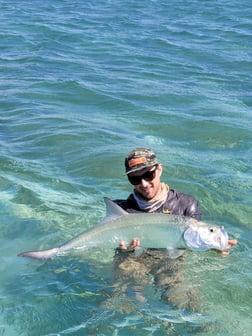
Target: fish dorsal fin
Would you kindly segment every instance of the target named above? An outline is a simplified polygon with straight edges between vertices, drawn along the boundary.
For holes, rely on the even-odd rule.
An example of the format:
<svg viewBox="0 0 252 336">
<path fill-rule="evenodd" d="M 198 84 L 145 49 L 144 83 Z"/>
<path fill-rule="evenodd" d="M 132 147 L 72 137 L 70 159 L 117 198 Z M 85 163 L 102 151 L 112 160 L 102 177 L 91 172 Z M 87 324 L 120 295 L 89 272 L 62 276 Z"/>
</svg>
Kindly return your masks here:
<svg viewBox="0 0 252 336">
<path fill-rule="evenodd" d="M 104 201 L 106 205 L 107 212 L 107 216 L 110 217 L 116 217 L 124 215 L 128 215 L 129 214 L 118 205 L 110 199 L 106 197 L 104 197 Z"/>
</svg>

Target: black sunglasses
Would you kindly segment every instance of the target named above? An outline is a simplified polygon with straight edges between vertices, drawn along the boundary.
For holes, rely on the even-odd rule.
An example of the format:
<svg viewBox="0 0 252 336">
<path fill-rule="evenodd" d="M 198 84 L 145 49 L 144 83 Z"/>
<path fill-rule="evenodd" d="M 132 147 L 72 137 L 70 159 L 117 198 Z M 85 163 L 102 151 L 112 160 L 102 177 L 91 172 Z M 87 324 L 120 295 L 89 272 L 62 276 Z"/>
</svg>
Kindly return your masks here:
<svg viewBox="0 0 252 336">
<path fill-rule="evenodd" d="M 128 175 L 128 179 L 131 184 L 134 185 L 139 185 L 141 183 L 142 179 L 148 182 L 152 181 L 156 176 L 156 172 L 157 166 L 155 166 L 154 169 L 150 170 L 139 176 L 133 176 Z"/>
</svg>

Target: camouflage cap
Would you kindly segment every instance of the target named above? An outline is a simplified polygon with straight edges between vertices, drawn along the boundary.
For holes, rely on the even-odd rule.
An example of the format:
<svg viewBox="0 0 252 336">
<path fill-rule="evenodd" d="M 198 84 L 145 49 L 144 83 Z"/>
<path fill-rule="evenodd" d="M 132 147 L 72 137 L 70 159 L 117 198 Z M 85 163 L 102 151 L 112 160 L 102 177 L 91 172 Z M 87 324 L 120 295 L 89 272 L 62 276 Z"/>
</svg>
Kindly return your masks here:
<svg viewBox="0 0 252 336">
<path fill-rule="evenodd" d="M 128 153 L 128 154 L 125 159 L 125 166 L 126 174 L 128 174 L 145 168 L 150 167 L 158 163 L 155 153 L 150 149 L 146 148 L 137 148 Z"/>
</svg>

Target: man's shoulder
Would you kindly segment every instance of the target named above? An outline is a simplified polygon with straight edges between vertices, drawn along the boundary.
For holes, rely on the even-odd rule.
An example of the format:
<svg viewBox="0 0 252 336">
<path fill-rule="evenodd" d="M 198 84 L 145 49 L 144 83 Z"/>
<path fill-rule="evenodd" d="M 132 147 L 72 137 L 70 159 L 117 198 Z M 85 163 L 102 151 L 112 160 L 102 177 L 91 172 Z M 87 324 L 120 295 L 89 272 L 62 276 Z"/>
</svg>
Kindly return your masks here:
<svg viewBox="0 0 252 336">
<path fill-rule="evenodd" d="M 170 189 L 168 195 L 167 200 L 165 206 L 171 210 L 171 213 L 176 214 L 183 215 L 195 218 L 195 219 L 200 220 L 201 218 L 201 213 L 199 205 L 196 199 L 191 195 L 178 191 L 174 189 Z"/>
<path fill-rule="evenodd" d="M 168 195 L 167 199 L 170 200 L 168 199 L 173 199 L 175 198 L 179 200 L 180 199 L 185 199 L 193 201 L 197 201 L 196 200 L 193 196 L 180 191 L 178 191 L 175 189 L 170 189 L 168 193 Z"/>
</svg>

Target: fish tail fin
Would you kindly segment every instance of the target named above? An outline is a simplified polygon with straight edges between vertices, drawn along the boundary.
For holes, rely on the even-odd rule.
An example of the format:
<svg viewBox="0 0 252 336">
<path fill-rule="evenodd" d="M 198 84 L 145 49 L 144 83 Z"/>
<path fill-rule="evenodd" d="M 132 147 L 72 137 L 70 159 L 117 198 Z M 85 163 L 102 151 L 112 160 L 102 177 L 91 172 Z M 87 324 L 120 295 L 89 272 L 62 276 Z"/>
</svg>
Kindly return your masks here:
<svg viewBox="0 0 252 336">
<path fill-rule="evenodd" d="M 52 248 L 52 249 L 37 251 L 31 251 L 23 252 L 19 254 L 18 255 L 18 256 L 23 257 L 27 257 L 39 260 L 48 259 L 52 258 L 53 257 L 58 253 L 59 249 L 60 248 Z"/>
</svg>

